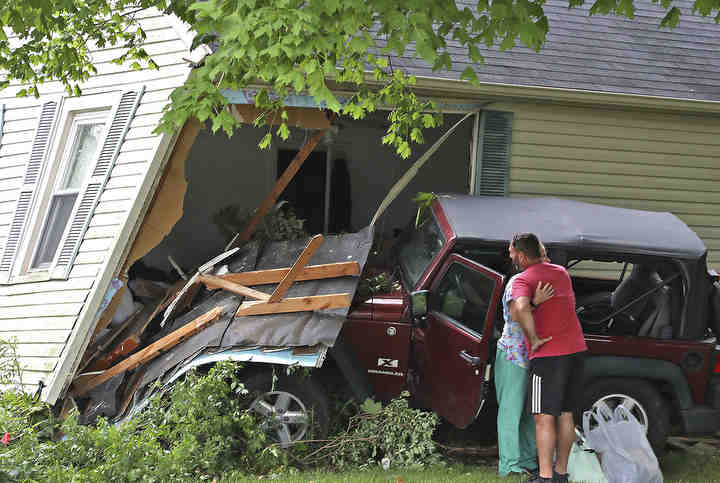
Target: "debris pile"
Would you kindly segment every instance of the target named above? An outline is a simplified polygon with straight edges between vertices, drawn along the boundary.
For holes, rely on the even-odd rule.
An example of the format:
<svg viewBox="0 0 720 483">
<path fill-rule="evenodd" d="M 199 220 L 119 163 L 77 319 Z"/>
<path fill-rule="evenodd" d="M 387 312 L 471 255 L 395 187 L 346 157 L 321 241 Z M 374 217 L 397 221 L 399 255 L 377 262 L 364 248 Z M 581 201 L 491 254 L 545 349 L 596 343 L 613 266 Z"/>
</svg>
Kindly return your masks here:
<svg viewBox="0 0 720 483">
<path fill-rule="evenodd" d="M 373 229 L 369 227 L 357 233 L 324 237 L 319 235 L 303 240 L 250 240 L 264 218 L 276 205 L 280 195 L 325 133 L 325 128 L 307 140 L 243 230 L 234 236 L 221 254 L 197 268 L 189 278 L 172 258 L 167 257 L 182 279 L 174 282 L 137 277 L 126 280 L 115 279 L 98 314 L 96 327 L 63 404 L 63 413 L 77 406 L 83 422 L 92 424 L 98 416 L 119 419 L 139 406 L 157 386 L 154 381 L 167 385 L 192 367 L 224 359 L 320 368 L 329 347 L 333 346 L 348 311 L 372 243 Z"/>
<path fill-rule="evenodd" d="M 228 349 L 245 351 L 251 357 L 252 351 L 263 353 L 287 351 L 288 355 L 298 357 L 316 355 L 314 365 L 321 364 L 328 346 L 332 345 L 353 298 L 354 291 L 371 242 L 370 229 L 356 234 L 329 237 L 329 244 L 321 234 L 311 237 L 291 266 L 255 270 L 235 271 L 238 266 L 247 267 L 254 258 L 259 265 L 285 258 L 296 252 L 300 240 L 267 244 L 261 256 L 258 244 L 249 244 L 231 249 L 199 267 L 193 276 L 169 286 L 145 280 L 133 280 L 134 294 L 142 303 L 127 302 L 125 287 L 118 290 L 100 318 L 96 337 L 85 352 L 79 373 L 73 381 L 68 395 L 78 404 L 85 422 L 92 422 L 99 416 L 120 417 L 137 401 L 136 393 L 152 381 L 202 354 L 222 352 Z M 310 265 L 309 260 L 317 253 L 321 259 L 337 255 L 354 260 Z M 221 329 L 208 330 L 222 320 Z M 270 292 L 254 288 L 273 286 Z M 160 364 L 151 364 L 163 354 Z M 109 312 L 123 315 L 114 319 Z M 317 252 L 324 245 L 328 245 L 322 253 Z"/>
</svg>

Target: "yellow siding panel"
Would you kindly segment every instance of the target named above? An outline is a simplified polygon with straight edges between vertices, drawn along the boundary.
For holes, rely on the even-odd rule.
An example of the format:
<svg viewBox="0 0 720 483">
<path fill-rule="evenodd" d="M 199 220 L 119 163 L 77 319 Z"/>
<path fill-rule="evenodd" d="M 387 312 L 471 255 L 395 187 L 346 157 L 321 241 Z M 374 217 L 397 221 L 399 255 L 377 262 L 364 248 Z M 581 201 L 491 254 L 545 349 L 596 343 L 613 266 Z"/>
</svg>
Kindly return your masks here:
<svg viewBox="0 0 720 483">
<path fill-rule="evenodd" d="M 672 212 L 695 230 L 709 249 L 708 260 L 711 267 L 720 269 L 720 119 L 716 116 L 689 115 L 572 107 L 535 104 L 514 104 L 503 106 L 514 113 L 509 192 L 511 196 L 554 196 L 635 209 Z M 606 277 L 614 276 L 616 272 L 605 267 L 588 265 L 578 272 Z"/>
<path fill-rule="evenodd" d="M 531 119 L 542 123 L 547 122 L 562 122 L 577 123 L 579 119 L 585 124 L 629 127 L 633 129 L 669 130 L 702 133 L 717 134 L 717 127 L 718 117 L 708 123 L 708 117 L 697 114 L 690 114 L 643 111 L 639 109 L 630 110 L 575 107 L 570 106 L 533 104 L 509 105 L 497 107 L 501 109 L 515 110 L 517 119 Z"/>
</svg>

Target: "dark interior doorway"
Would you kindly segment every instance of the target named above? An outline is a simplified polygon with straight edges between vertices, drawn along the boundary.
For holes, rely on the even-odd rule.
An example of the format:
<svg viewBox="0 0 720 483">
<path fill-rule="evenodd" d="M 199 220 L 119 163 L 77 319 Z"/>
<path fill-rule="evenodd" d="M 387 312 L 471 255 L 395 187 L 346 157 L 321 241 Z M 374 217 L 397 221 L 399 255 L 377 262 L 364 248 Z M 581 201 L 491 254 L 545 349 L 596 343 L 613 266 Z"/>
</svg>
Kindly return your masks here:
<svg viewBox="0 0 720 483">
<path fill-rule="evenodd" d="M 305 229 L 312 234 L 322 233 L 324 226 L 326 167 L 326 153 L 313 151 L 307 158 L 292 180 L 285 189 L 281 196 L 282 199 L 287 200 L 294 210 L 297 217 L 305 220 Z M 298 152 L 294 150 L 278 150 L 277 177 L 280 177 Z"/>
<path fill-rule="evenodd" d="M 305 225 L 308 232 L 315 234 L 324 232 L 325 212 L 326 152 L 312 152 L 305 161 L 280 198 L 288 201 L 295 211 L 298 218 L 306 220 Z M 328 215 L 328 233 L 353 232 L 350 222 L 351 204 L 350 176 L 346 160 L 341 158 L 334 158 L 332 168 L 330 202 L 330 209 Z M 293 150 L 278 150 L 277 176 L 279 178 L 298 152 Z"/>
</svg>

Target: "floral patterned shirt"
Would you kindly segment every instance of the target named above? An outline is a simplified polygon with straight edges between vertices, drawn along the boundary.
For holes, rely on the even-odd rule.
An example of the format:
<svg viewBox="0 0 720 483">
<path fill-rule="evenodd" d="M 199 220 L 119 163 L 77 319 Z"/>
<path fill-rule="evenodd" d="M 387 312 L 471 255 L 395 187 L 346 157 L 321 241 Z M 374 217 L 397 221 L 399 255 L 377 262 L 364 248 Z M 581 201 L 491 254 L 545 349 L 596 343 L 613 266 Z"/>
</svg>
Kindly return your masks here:
<svg viewBox="0 0 720 483">
<path fill-rule="evenodd" d="M 505 322 L 502 335 L 498 342 L 497 346 L 505 352 L 507 360 L 523 368 L 529 368 L 529 355 L 525 341 L 525 337 L 519 322 L 512 320 L 510 316 L 509 302 L 513 300 L 512 289 L 513 281 L 519 274 L 512 277 L 507 284 L 502 298 L 503 312 Z"/>
</svg>

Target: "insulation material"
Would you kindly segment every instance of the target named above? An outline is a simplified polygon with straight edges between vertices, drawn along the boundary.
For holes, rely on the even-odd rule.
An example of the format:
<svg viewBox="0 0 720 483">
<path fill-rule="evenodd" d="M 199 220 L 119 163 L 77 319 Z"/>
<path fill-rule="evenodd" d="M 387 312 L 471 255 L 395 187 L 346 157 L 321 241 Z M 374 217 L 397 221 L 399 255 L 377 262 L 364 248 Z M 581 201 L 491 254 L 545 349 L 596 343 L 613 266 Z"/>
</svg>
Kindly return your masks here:
<svg viewBox="0 0 720 483">
<path fill-rule="evenodd" d="M 189 120 L 181 131 L 151 204 L 133 244 L 121 273 L 126 273 L 136 260 L 140 259 L 161 242 L 170 232 L 183 215 L 183 204 L 187 186 L 187 182 L 185 178 L 185 162 L 192 146 L 201 128 L 201 124 L 195 120 Z"/>
</svg>

